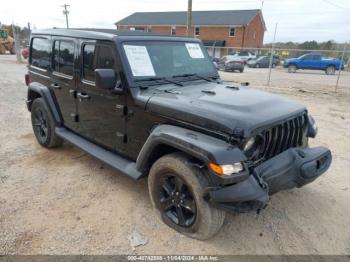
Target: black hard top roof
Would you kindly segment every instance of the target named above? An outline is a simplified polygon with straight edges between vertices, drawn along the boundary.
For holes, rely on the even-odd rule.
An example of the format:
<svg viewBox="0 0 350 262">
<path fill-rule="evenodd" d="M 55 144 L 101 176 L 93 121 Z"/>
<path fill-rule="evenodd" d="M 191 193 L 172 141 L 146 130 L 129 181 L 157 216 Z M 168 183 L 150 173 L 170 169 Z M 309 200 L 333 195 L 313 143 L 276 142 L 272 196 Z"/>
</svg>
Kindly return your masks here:
<svg viewBox="0 0 350 262">
<path fill-rule="evenodd" d="M 107 40 L 111 40 L 116 37 L 121 36 L 131 36 L 136 37 L 134 36 L 147 37 L 158 37 L 167 38 L 177 40 L 182 39 L 178 37 L 166 34 L 147 32 L 137 31 L 133 31 L 125 30 L 125 31 L 110 29 L 106 29 L 84 28 L 73 28 L 71 29 L 52 29 L 34 30 L 31 35 L 44 35 L 63 36 L 70 37 L 85 38 L 92 39 Z"/>
</svg>

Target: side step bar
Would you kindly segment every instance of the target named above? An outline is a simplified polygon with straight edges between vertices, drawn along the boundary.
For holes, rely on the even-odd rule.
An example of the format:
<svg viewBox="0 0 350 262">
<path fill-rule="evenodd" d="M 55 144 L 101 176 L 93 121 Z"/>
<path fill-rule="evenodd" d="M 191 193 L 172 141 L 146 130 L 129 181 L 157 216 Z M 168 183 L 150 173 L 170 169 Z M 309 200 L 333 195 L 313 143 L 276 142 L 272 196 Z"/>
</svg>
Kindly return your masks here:
<svg viewBox="0 0 350 262">
<path fill-rule="evenodd" d="M 110 166 L 120 172 L 134 179 L 139 179 L 143 174 L 136 169 L 136 163 L 128 160 L 109 151 L 81 137 L 72 132 L 65 128 L 60 127 L 56 127 L 55 132 L 58 136 L 78 147 L 89 154 Z"/>
</svg>

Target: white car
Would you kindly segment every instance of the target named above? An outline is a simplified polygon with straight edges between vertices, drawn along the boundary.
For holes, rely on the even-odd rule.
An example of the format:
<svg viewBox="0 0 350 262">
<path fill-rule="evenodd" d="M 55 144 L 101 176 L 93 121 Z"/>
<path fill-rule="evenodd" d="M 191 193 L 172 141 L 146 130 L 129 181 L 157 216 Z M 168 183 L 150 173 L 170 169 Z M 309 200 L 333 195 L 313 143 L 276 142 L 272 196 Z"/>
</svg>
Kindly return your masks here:
<svg viewBox="0 0 350 262">
<path fill-rule="evenodd" d="M 242 52 L 236 53 L 233 55 L 231 56 L 236 57 L 238 57 L 245 62 L 250 61 L 248 60 L 256 59 L 256 54 L 250 52 L 244 51 L 240 51 Z"/>
</svg>

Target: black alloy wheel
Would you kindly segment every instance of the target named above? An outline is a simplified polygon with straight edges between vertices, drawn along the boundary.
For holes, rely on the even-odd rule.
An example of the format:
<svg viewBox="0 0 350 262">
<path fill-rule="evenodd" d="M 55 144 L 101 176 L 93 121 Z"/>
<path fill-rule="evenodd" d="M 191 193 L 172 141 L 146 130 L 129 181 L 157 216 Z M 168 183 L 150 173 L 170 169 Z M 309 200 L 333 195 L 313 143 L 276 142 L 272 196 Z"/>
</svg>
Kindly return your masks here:
<svg viewBox="0 0 350 262">
<path fill-rule="evenodd" d="M 43 112 L 41 108 L 35 108 L 34 113 L 33 111 L 34 115 L 33 127 L 35 134 L 37 138 L 40 142 L 45 143 L 46 140 L 47 142 L 48 136 L 48 120 L 46 116 Z"/>
<path fill-rule="evenodd" d="M 164 215 L 168 217 L 174 224 L 184 227 L 189 227 L 195 222 L 197 210 L 196 203 L 194 199 L 193 195 L 189 188 L 185 183 L 180 177 L 169 174 L 165 174 L 162 178 L 159 187 L 159 200 L 161 209 Z"/>
</svg>

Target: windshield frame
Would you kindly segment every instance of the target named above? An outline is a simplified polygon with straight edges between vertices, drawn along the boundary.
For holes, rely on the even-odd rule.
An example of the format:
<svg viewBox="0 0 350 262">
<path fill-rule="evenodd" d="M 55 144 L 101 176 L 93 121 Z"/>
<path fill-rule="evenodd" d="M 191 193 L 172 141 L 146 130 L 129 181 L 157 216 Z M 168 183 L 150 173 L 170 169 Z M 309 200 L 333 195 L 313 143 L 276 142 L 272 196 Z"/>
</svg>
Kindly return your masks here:
<svg viewBox="0 0 350 262">
<path fill-rule="evenodd" d="M 135 44 L 140 43 L 140 44 L 147 42 L 172 42 L 191 43 L 195 43 L 199 44 L 203 52 L 205 57 L 210 63 L 213 69 L 211 72 L 204 73 L 200 75 L 207 77 L 220 78 L 220 77 L 214 65 L 210 59 L 209 55 L 206 49 L 200 40 L 191 38 L 180 37 L 160 36 L 120 36 L 115 38 L 116 43 L 118 52 L 120 56 L 120 60 L 124 69 L 124 74 L 128 82 L 130 87 L 135 87 L 140 86 L 140 81 L 142 78 L 135 77 L 133 76 L 131 67 L 124 48 L 124 44 L 131 43 Z M 170 76 L 169 79 L 173 79 Z"/>
</svg>

